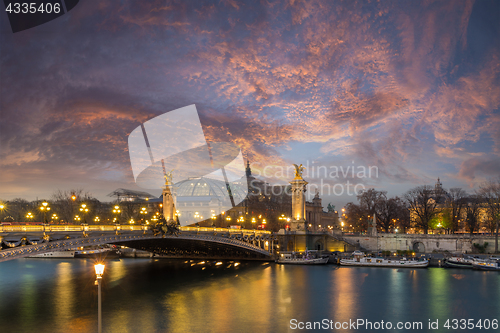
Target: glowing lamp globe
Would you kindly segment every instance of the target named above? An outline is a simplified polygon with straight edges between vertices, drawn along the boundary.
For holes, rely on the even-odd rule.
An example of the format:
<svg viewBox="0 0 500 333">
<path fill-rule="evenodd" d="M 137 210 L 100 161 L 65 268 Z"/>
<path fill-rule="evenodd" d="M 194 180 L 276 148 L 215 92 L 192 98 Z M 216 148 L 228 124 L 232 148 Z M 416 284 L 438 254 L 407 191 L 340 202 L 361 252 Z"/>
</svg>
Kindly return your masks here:
<svg viewBox="0 0 500 333">
<path fill-rule="evenodd" d="M 94 265 L 95 270 L 96 274 L 96 275 L 100 276 L 102 275 L 104 271 L 105 265 L 101 264 L 98 264 Z"/>
</svg>

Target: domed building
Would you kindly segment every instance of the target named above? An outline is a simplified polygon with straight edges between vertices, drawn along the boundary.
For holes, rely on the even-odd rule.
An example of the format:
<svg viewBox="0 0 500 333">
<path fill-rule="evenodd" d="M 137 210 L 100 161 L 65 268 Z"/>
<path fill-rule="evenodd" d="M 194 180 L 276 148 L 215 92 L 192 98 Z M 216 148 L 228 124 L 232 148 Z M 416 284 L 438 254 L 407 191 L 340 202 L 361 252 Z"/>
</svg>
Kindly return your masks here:
<svg viewBox="0 0 500 333">
<path fill-rule="evenodd" d="M 174 193 L 176 193 L 176 209 L 179 215 L 179 219 L 182 225 L 191 224 L 201 220 L 209 219 L 233 208 L 233 202 L 241 202 L 246 196 L 246 182 L 232 182 L 230 186 L 230 191 L 233 198 L 229 195 L 225 181 L 202 177 L 197 178 L 192 178 L 179 182 L 174 185 Z"/>
</svg>

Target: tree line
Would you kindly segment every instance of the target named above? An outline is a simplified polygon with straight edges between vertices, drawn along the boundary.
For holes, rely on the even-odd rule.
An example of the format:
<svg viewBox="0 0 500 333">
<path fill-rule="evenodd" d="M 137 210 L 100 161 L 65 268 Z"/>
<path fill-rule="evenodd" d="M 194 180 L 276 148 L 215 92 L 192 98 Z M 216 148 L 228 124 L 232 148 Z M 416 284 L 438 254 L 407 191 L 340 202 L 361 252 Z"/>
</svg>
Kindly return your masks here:
<svg viewBox="0 0 500 333">
<path fill-rule="evenodd" d="M 102 202 L 92 196 L 92 194 L 81 189 L 72 190 L 66 191 L 56 190 L 49 199 L 29 201 L 21 198 L 10 200 L 2 203 L 3 208 L 0 212 L 0 222 L 42 222 L 53 223 L 76 224 L 84 223 L 93 224 L 125 222 L 132 220 L 139 223 L 143 222 L 149 218 L 151 219 L 159 209 L 158 204 L 154 205 L 150 204 L 143 200 L 126 201 Z M 51 210 L 42 209 L 44 201 Z M 141 208 L 146 207 L 147 214 L 141 214 Z"/>
<path fill-rule="evenodd" d="M 400 232 L 405 233 L 411 228 L 416 232 L 429 233 L 429 230 L 441 230 L 449 234 L 465 231 L 472 234 L 483 229 L 490 233 L 497 233 L 500 219 L 500 178 L 494 181 L 489 181 L 481 185 L 478 190 L 470 193 L 460 188 L 452 188 L 447 191 L 439 185 L 434 186 L 426 185 L 416 187 L 409 190 L 400 197 L 396 196 L 391 198 L 387 196 L 387 192 L 370 189 L 357 194 L 357 203 L 348 203 L 343 213 L 344 223 L 349 229 L 358 232 L 363 232 L 367 230 L 370 221 L 375 214 L 379 232 Z"/>
</svg>

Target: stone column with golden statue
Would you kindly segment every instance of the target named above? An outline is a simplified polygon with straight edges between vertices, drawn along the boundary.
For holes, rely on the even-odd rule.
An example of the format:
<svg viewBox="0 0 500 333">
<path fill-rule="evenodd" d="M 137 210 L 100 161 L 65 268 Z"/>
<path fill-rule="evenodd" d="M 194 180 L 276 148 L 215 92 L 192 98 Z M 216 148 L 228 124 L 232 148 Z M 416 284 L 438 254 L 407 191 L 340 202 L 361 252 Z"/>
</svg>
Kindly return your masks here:
<svg viewBox="0 0 500 333">
<path fill-rule="evenodd" d="M 290 182 L 291 186 L 292 198 L 292 219 L 290 225 L 290 231 L 304 231 L 304 233 L 306 229 L 305 208 L 305 195 L 307 182 L 302 178 L 302 173 L 305 168 L 300 163 L 300 166 L 294 164 L 295 170 L 295 178 Z"/>
<path fill-rule="evenodd" d="M 175 200 L 173 184 L 172 180 L 173 176 L 172 174 L 173 170 L 165 174 L 165 184 L 163 188 L 163 213 L 165 220 L 169 223 L 174 221 L 175 207 Z"/>
</svg>

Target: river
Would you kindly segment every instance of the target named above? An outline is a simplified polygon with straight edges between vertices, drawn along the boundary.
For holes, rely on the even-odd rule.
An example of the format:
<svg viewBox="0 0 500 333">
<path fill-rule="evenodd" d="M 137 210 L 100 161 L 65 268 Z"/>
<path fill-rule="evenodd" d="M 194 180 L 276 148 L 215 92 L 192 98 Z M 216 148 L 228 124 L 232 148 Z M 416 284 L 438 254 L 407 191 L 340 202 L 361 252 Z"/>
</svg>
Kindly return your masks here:
<svg viewBox="0 0 500 333">
<path fill-rule="evenodd" d="M 500 319 L 500 273 L 494 272 L 438 268 L 406 269 L 323 266 L 298 266 L 256 262 L 214 262 L 156 259 L 122 259 L 107 262 L 103 278 L 102 291 L 103 332 L 298 332 L 317 322 L 315 331 L 362 332 L 376 331 L 369 326 L 352 327 L 353 321 L 363 320 L 379 326 L 378 332 L 396 332 L 459 331 L 464 319 L 469 321 L 463 332 L 494 331 L 494 321 Z M 0 263 L 0 327 L 2 332 L 97 332 L 97 290 L 92 259 L 19 259 Z M 404 325 L 422 322 L 422 328 L 404 329 Z M 489 330 L 479 329 L 478 324 L 489 324 Z M 392 324 L 390 331 L 386 326 L 380 327 L 381 321 Z M 438 330 L 429 329 L 430 323 L 438 325 Z M 402 323 L 401 330 L 395 329 L 396 323 Z M 449 329 L 444 327 L 448 319 Z"/>
</svg>

